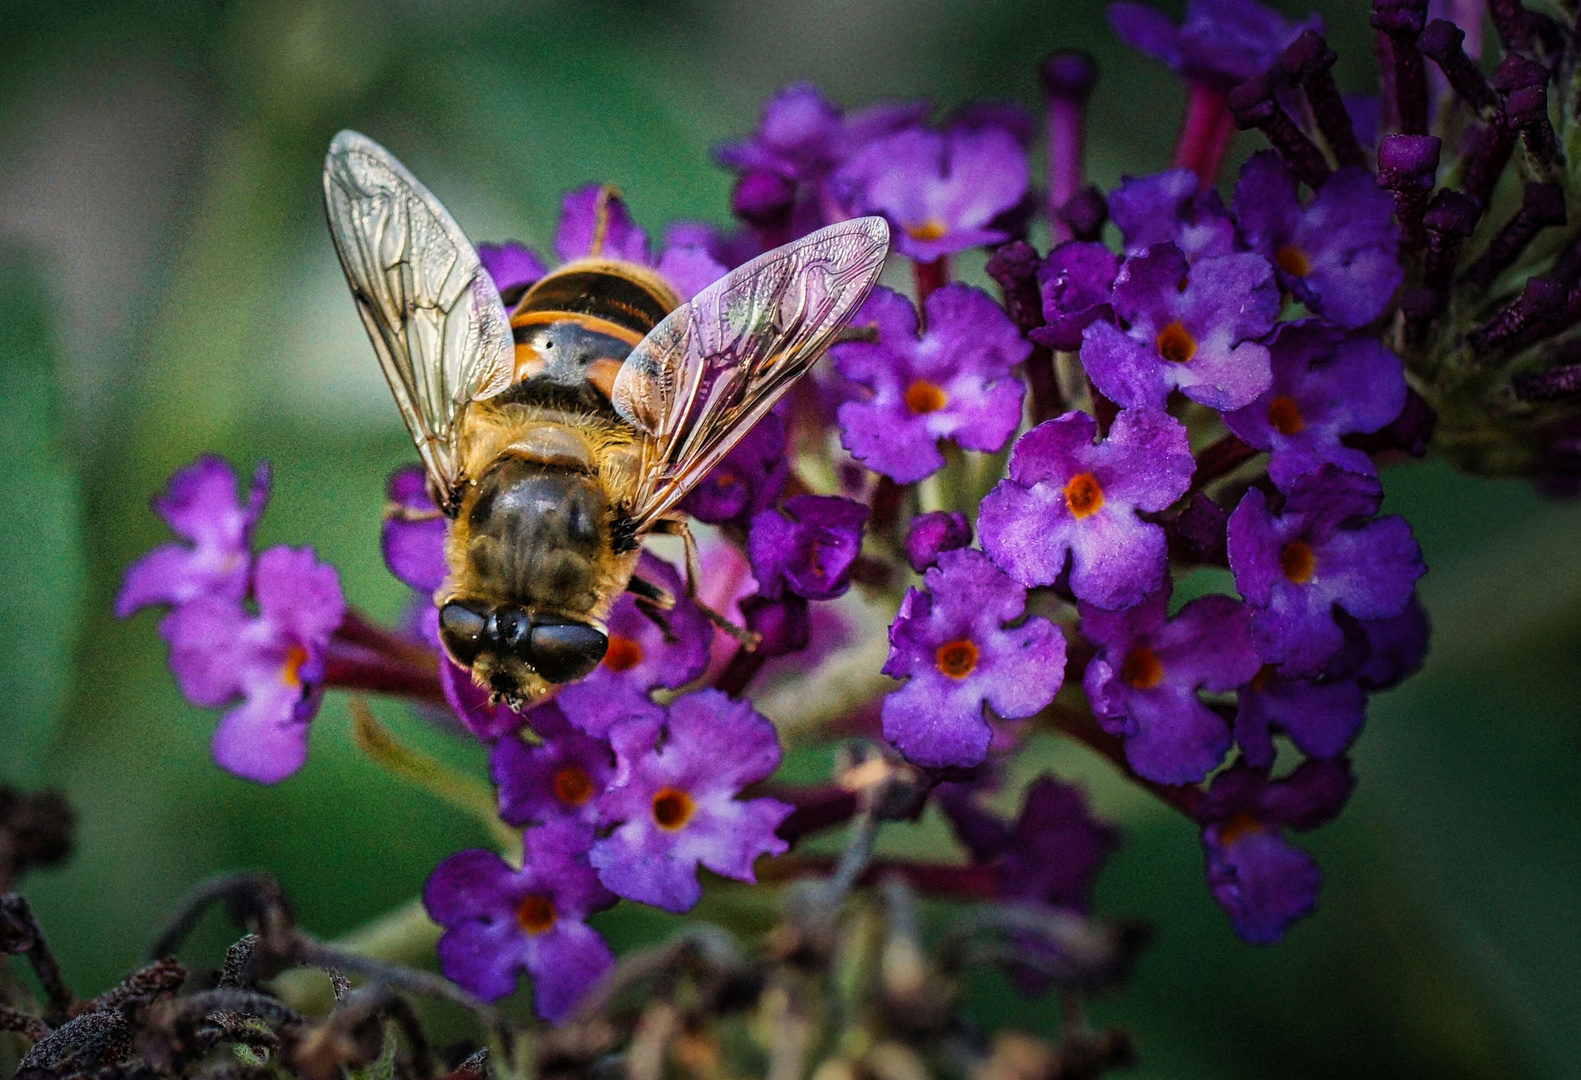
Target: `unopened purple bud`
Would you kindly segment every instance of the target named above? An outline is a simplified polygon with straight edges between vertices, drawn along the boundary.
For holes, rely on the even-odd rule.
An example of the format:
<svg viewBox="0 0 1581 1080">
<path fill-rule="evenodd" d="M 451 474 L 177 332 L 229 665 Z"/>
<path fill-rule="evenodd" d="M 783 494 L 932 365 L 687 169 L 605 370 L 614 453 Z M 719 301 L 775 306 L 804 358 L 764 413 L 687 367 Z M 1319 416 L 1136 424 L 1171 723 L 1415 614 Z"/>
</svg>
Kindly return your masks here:
<svg viewBox="0 0 1581 1080">
<path fill-rule="evenodd" d="M 1166 521 L 1165 528 L 1171 556 L 1183 562 L 1227 566 L 1227 531 L 1228 513 L 1204 493 L 1199 491 L 1193 494 L 1182 511 L 1171 521 Z"/>
<path fill-rule="evenodd" d="M 1492 78 L 1493 88 L 1501 93 L 1506 94 L 1536 86 L 1545 86 L 1549 79 L 1549 71 L 1540 64 L 1524 56 L 1511 54 L 1501 61 Z"/>
<path fill-rule="evenodd" d="M 1546 167 L 1557 167 L 1561 161 L 1561 152 L 1548 112 L 1548 95 L 1546 86 L 1533 86 L 1511 92 L 1505 102 L 1504 115 L 1509 125 L 1520 130 L 1528 150 L 1539 163 Z"/>
<path fill-rule="evenodd" d="M 1383 138 L 1378 151 L 1378 182 L 1381 187 L 1397 192 L 1431 192 L 1440 158 L 1441 140 L 1433 136 L 1402 134 L 1390 134 Z"/>
<path fill-rule="evenodd" d="M 1462 193 L 1445 188 L 1435 195 L 1423 218 L 1427 241 L 1424 278 L 1430 290 L 1443 290 L 1449 286 L 1465 239 L 1472 234 L 1480 217 L 1480 207 L 1474 199 Z"/>
<path fill-rule="evenodd" d="M 1098 66 L 1091 54 L 1081 49 L 1063 49 L 1050 54 L 1040 66 L 1038 76 L 1040 87 L 1046 97 L 1055 97 L 1084 102 L 1090 94 L 1098 79 Z"/>
<path fill-rule="evenodd" d="M 1099 240 L 1104 226 L 1108 219 L 1108 203 L 1099 187 L 1089 184 L 1078 191 L 1059 209 L 1059 216 L 1071 230 L 1074 239 L 1084 242 L 1095 242 Z"/>
<path fill-rule="evenodd" d="M 1036 275 L 1041 260 L 1034 248 L 1024 241 L 1015 240 L 1001 245 L 992 252 L 984 269 L 1001 287 L 1007 313 L 1019 329 L 1025 331 L 1042 326 L 1045 320 Z"/>
<path fill-rule="evenodd" d="M 1436 413 L 1423 397 L 1407 386 L 1405 403 L 1398 417 L 1387 426 L 1374 433 L 1347 435 L 1342 440 L 1345 445 L 1372 455 L 1387 452 L 1403 452 L 1418 458 L 1425 455 L 1436 424 Z"/>
<path fill-rule="evenodd" d="M 1515 133 L 1501 118 L 1482 126 L 1473 137 L 1469 148 L 1463 156 L 1464 166 L 1462 185 L 1464 192 L 1486 206 L 1501 174 L 1508 163 L 1515 141 Z"/>
<path fill-rule="evenodd" d="M 1243 130 L 1254 127 L 1260 130 L 1279 153 L 1296 178 L 1314 189 L 1319 187 L 1331 172 L 1322 154 L 1277 101 L 1271 78 L 1265 74 L 1246 80 L 1229 92 L 1227 102 L 1237 126 Z"/>
<path fill-rule="evenodd" d="M 1422 224 L 1430 193 L 1434 184 L 1441 148 L 1440 139 L 1432 136 L 1403 134 L 1392 134 L 1384 137 L 1378 152 L 1378 182 L 1381 187 L 1396 192 L 1396 217 L 1400 224 L 1402 244 L 1409 249 L 1420 247 L 1424 239 Z"/>
<path fill-rule="evenodd" d="M 904 543 L 908 561 L 914 571 L 921 573 L 934 564 L 941 553 L 969 546 L 972 540 L 972 530 L 964 515 L 958 512 L 934 511 L 919 515 L 912 520 Z"/>
<path fill-rule="evenodd" d="M 795 183 L 789 179 L 769 170 L 752 170 L 740 174 L 731 196 L 731 211 L 746 223 L 755 227 L 773 227 L 783 224 L 790 213 L 795 197 Z"/>
<path fill-rule="evenodd" d="M 747 629 L 760 635 L 755 654 L 759 659 L 766 660 L 806 649 L 810 639 L 810 622 L 809 601 L 788 592 L 777 601 L 758 596 L 749 597 L 738 603 Z"/>
<path fill-rule="evenodd" d="M 1402 131 L 1412 134 L 1425 134 L 1427 130 L 1427 89 L 1425 64 L 1415 41 L 1425 25 L 1427 0 L 1373 0 L 1372 26 L 1388 38 L 1387 54 L 1392 77 L 1386 83 L 1392 83 L 1395 114 Z"/>
<path fill-rule="evenodd" d="M 1534 277 L 1528 280 L 1520 296 L 1493 316 L 1484 324 L 1469 333 L 1466 340 L 1475 355 L 1484 357 L 1512 341 L 1534 327 L 1563 312 L 1568 296 L 1566 290 L 1546 278 Z"/>
<path fill-rule="evenodd" d="M 1524 188 L 1522 206 L 1507 224 L 1490 240 L 1486 248 L 1464 275 L 1463 282 L 1479 288 L 1486 288 L 1505 269 L 1513 264 L 1534 237 L 1544 228 L 1564 224 L 1566 220 L 1565 195 L 1560 185 L 1529 183 Z"/>
<path fill-rule="evenodd" d="M 1405 323 L 1405 334 L 1408 344 L 1414 349 L 1425 343 L 1430 325 L 1447 306 L 1450 293 L 1447 288 L 1423 287 L 1404 290 L 1400 297 L 1399 304 Z"/>
<path fill-rule="evenodd" d="M 1371 19 L 1371 24 L 1374 28 L 1394 36 L 1399 35 L 1416 35 L 1421 33 L 1426 22 L 1427 0 L 1373 0 Z"/>
<path fill-rule="evenodd" d="M 1549 18 L 1526 8 L 1520 0 L 1489 0 L 1488 12 L 1504 49 L 1507 53 L 1513 54 L 1530 49 L 1534 39 L 1540 39 L 1546 44 L 1551 44 L 1557 29 Z"/>
<path fill-rule="evenodd" d="M 1285 50 L 1280 59 L 1280 69 L 1303 88 L 1314 119 L 1340 165 L 1365 166 L 1366 157 L 1355 134 L 1352 119 L 1345 105 L 1331 71 L 1338 57 L 1318 33 L 1310 28 L 1303 31 Z"/>
<path fill-rule="evenodd" d="M 1429 23 L 1417 40 L 1418 49 L 1435 62 L 1455 92 L 1472 108 L 1488 119 L 1497 105 L 1496 97 L 1481 69 L 1464 50 L 1465 31 L 1448 19 L 1436 19 Z"/>
<path fill-rule="evenodd" d="M 1542 372 L 1517 376 L 1511 380 L 1511 390 L 1518 399 L 1529 402 L 1571 400 L 1581 399 L 1581 364 L 1570 364 L 1551 368 Z"/>
</svg>

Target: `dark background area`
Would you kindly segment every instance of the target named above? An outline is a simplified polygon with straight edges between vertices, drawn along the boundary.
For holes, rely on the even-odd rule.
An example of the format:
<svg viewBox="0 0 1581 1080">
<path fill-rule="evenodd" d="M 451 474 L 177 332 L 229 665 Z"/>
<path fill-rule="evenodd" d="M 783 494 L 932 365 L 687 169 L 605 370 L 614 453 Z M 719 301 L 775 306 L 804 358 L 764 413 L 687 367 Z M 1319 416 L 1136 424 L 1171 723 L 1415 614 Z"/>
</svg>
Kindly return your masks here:
<svg viewBox="0 0 1581 1080">
<path fill-rule="evenodd" d="M 349 600 L 384 619 L 397 615 L 403 591 L 383 570 L 376 545 L 384 475 L 411 456 L 343 284 L 321 219 L 319 168 L 330 135 L 348 125 L 382 140 L 439 194 L 474 238 L 520 237 L 547 249 L 562 189 L 589 180 L 616 182 L 650 232 L 681 216 L 724 222 L 729 179 L 709 162 L 713 143 L 753 128 L 761 100 L 786 80 L 809 78 L 846 105 L 888 95 L 930 97 L 945 109 L 984 95 L 1035 103 L 1034 65 L 1053 47 L 1083 45 L 1103 64 L 1092 117 L 1092 173 L 1103 183 L 1165 166 L 1184 96 L 1162 67 L 1119 48 L 1096 0 L 703 1 L 640 4 L 310 0 L 221 3 L 11 3 L 0 5 L 0 435 L 9 454 L 0 481 L 0 781 L 63 786 L 81 813 L 79 852 L 67 868 L 34 876 L 26 886 L 78 990 L 93 994 L 130 968 L 177 896 L 217 870 L 264 866 L 280 876 L 309 929 L 342 933 L 410 898 L 440 856 L 485 839 L 459 814 L 379 773 L 350 746 L 344 700 L 332 695 L 315 724 L 308 767 L 275 789 L 223 775 L 206 754 L 215 716 L 183 703 L 165 669 L 152 615 L 117 624 L 108 611 L 123 567 L 166 535 L 146 505 L 172 468 L 205 451 L 274 463 L 277 487 L 259 541 L 312 545 L 339 568 Z M 1140 1077 L 1581 1077 L 1581 786 L 1581 507 L 1544 501 L 1520 482 L 1466 479 L 1431 461 L 1388 474 L 1388 508 L 1412 519 L 1432 570 L 1420 588 L 1436 627 L 1425 672 L 1376 702 L 1355 756 L 1361 787 L 1344 817 L 1309 840 L 1329 877 L 1318 913 L 1271 950 L 1239 944 L 1204 889 L 1194 832 L 1074 748 L 1038 754 L 1087 784 L 1099 809 L 1124 825 L 1128 842 L 1100 884 L 1100 911 L 1150 919 L 1158 934 L 1132 985 L 1100 1002 L 1099 1019 L 1129 1026 L 1141 1047 Z M 1364 1 L 1320 2 L 1346 88 L 1364 89 L 1373 67 Z M 1021 1002 L 986 974 L 972 989 L 983 1023 L 1050 1024 L 1052 1002 Z M 379 712 L 403 737 L 474 769 L 482 757 L 394 705 Z M 230 928 L 214 924 L 191 946 L 192 959 L 213 963 Z M 610 933 L 628 945 L 649 922 L 616 914 Z"/>
</svg>

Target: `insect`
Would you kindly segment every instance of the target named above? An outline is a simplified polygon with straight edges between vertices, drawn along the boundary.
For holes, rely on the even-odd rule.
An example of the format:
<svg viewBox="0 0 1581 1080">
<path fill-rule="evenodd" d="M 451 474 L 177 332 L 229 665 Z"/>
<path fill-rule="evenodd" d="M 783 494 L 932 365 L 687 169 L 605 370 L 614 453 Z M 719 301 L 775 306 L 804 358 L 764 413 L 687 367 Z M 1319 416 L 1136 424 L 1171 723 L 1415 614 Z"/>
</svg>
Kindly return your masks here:
<svg viewBox="0 0 1581 1080">
<path fill-rule="evenodd" d="M 564 264 L 530 287 L 509 313 L 479 257 L 450 214 L 388 151 L 363 135 L 346 130 L 334 137 L 325 160 L 324 189 L 330 231 L 356 305 L 426 471 L 434 501 L 449 522 L 446 543 L 447 578 L 435 596 L 443 649 L 493 697 L 521 710 L 594 669 L 608 648 L 605 620 L 616 598 L 628 588 L 653 611 L 674 605 L 674 596 L 634 574 L 644 536 L 678 534 L 685 544 L 687 591 L 696 598 L 697 548 L 677 504 L 816 361 L 867 297 L 887 256 L 889 232 L 884 219 L 872 216 L 836 224 L 751 260 L 682 304 L 672 288 L 647 267 L 606 258 L 595 255 Z"/>
</svg>

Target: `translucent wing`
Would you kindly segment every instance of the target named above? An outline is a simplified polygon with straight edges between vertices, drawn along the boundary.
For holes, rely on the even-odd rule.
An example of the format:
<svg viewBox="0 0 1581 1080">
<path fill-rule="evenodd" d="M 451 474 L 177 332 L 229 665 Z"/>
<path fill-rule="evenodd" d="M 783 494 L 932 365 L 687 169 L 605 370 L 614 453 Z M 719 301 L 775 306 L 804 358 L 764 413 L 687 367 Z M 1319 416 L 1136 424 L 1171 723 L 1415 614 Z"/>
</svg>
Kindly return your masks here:
<svg viewBox="0 0 1581 1080">
<path fill-rule="evenodd" d="M 883 218 L 867 217 L 833 225 L 754 259 L 708 287 L 661 322 L 630 354 L 614 382 L 610 399 L 619 414 L 649 437 L 640 466 L 638 494 L 632 513 L 637 534 L 648 530 L 686 495 L 812 365 L 865 300 L 880 273 L 889 247 L 889 229 Z"/>
<path fill-rule="evenodd" d="M 460 473 L 456 423 L 469 402 L 496 395 L 508 386 L 513 372 L 513 346 L 507 313 L 474 248 L 446 209 L 383 147 L 357 132 L 342 131 L 332 140 L 324 166 L 325 203 L 331 234 L 355 301 L 400 410 L 429 475 L 446 505 L 451 502 Z"/>
</svg>

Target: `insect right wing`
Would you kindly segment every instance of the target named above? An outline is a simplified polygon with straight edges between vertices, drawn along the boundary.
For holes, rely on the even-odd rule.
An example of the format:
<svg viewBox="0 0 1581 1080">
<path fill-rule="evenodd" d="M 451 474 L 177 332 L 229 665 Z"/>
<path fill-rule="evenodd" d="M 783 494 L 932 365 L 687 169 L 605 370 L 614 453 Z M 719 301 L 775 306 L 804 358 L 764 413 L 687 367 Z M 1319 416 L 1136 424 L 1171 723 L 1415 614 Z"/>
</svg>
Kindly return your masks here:
<svg viewBox="0 0 1581 1080">
<path fill-rule="evenodd" d="M 883 268 L 890 235 L 884 218 L 868 217 L 838 223 L 763 255 L 734 270 L 666 317 L 629 355 L 612 385 L 611 402 L 618 413 L 645 435 L 636 502 L 631 511 L 636 534 L 650 531 L 729 451 L 819 357 L 865 300 Z"/>
<path fill-rule="evenodd" d="M 352 294 L 406 425 L 443 506 L 453 506 L 460 474 L 457 421 L 469 402 L 496 395 L 510 384 L 515 362 L 509 319 L 497 290 L 459 226 L 435 197 L 380 145 L 357 132 L 341 131 L 331 142 L 324 168 L 325 205 L 331 234 Z"/>
</svg>

